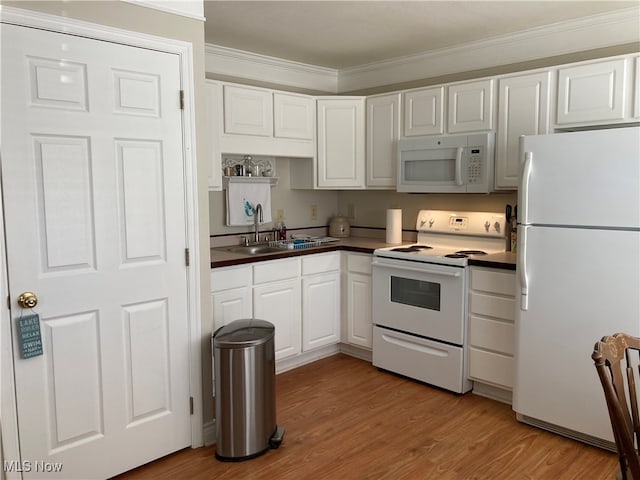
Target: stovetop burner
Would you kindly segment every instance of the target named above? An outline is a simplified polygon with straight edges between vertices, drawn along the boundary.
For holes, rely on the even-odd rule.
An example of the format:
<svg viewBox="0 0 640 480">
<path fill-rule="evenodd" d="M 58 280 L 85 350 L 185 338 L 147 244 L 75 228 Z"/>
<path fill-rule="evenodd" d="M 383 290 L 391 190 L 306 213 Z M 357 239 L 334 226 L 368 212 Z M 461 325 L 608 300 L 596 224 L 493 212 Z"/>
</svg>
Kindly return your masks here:
<svg viewBox="0 0 640 480">
<path fill-rule="evenodd" d="M 462 250 L 455 252 L 455 254 L 466 255 L 486 255 L 487 253 L 483 251 L 479 250 Z"/>
<path fill-rule="evenodd" d="M 458 253 L 451 253 L 453 254 L 448 254 L 444 255 L 444 257 L 449 258 L 455 258 L 459 259 L 462 258 L 466 258 L 469 256 L 464 254 Z"/>
<path fill-rule="evenodd" d="M 404 252 L 418 252 L 422 250 L 428 249 L 432 249 L 433 247 L 425 245 L 411 245 L 413 246 L 405 247 L 398 247 L 391 250 L 391 251 Z"/>
</svg>

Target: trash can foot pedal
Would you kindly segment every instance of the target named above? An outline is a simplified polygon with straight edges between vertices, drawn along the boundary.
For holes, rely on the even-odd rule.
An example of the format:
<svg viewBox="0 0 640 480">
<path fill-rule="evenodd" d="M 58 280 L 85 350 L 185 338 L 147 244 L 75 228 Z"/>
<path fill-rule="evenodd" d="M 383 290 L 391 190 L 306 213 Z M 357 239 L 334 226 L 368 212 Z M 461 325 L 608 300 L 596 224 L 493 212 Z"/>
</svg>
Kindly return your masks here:
<svg viewBox="0 0 640 480">
<path fill-rule="evenodd" d="M 284 427 L 281 426 L 277 426 L 276 429 L 269 440 L 269 444 L 271 449 L 277 449 L 280 445 L 282 442 L 284 435 L 285 431 Z"/>
</svg>

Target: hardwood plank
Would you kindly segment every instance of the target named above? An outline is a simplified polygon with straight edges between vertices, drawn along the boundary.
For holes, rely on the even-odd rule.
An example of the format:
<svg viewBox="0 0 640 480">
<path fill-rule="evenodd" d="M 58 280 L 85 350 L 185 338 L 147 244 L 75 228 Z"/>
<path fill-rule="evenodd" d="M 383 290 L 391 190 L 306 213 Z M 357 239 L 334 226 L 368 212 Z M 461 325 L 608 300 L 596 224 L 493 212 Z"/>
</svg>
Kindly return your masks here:
<svg viewBox="0 0 640 480">
<path fill-rule="evenodd" d="M 423 479 L 614 479 L 617 471 L 617 455 L 517 422 L 510 406 L 471 394 L 457 395 L 379 370 L 366 361 L 339 354 L 276 376 L 277 422 L 287 429 L 282 446 L 252 460 L 241 462 L 220 462 L 214 458 L 215 447 L 183 450 L 117 477 L 122 480 L 191 478 L 195 480 L 258 479 Z"/>
</svg>

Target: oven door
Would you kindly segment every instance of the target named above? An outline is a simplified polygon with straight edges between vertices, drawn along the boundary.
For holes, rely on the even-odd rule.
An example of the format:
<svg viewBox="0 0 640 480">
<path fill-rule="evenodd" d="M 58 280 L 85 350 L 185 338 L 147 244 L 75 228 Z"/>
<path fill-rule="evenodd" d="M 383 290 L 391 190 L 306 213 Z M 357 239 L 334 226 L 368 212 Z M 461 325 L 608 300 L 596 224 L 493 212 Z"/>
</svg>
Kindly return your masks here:
<svg viewBox="0 0 640 480">
<path fill-rule="evenodd" d="M 373 264 L 373 324 L 404 332 L 457 345 L 464 345 L 466 306 L 466 268 L 386 258 L 374 257 Z"/>
</svg>

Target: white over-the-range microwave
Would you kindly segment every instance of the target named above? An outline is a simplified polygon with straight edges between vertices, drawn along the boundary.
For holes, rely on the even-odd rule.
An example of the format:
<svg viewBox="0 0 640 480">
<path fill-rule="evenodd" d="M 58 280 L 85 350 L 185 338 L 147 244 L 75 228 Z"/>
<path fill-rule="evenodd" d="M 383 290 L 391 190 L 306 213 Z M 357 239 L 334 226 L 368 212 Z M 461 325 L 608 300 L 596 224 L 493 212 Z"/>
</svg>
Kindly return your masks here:
<svg viewBox="0 0 640 480">
<path fill-rule="evenodd" d="M 402 139 L 398 141 L 397 191 L 402 192 L 427 193 L 490 193 L 493 189 L 494 155 L 494 132 L 468 135 L 451 135 Z"/>
</svg>

